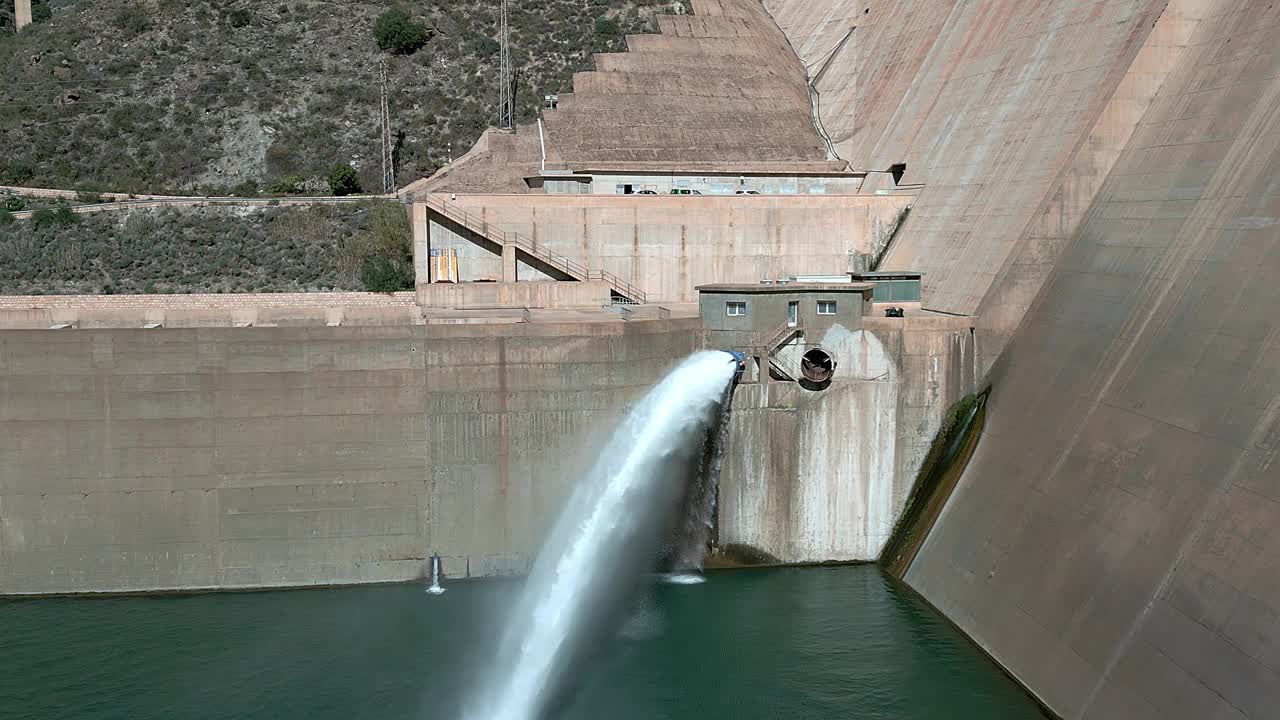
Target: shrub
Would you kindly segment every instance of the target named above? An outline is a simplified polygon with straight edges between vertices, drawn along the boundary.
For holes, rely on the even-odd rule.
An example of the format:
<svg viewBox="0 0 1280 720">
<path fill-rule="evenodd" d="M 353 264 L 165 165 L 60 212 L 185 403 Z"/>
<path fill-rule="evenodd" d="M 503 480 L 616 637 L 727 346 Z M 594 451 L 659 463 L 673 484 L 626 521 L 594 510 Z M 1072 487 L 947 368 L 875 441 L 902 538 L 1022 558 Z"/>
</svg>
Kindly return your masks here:
<svg viewBox="0 0 1280 720">
<path fill-rule="evenodd" d="M 372 292 L 390 292 L 414 288 L 415 279 L 412 258 L 412 232 L 405 209 L 395 202 L 381 202 L 373 205 L 368 227 L 341 242 L 338 251 L 338 268 L 343 273 L 357 276 L 366 290 Z"/>
<path fill-rule="evenodd" d="M 56 208 L 42 208 L 35 211 L 31 217 L 36 227 L 61 226 L 68 226 L 78 224 L 81 219 L 79 215 L 72 211 L 70 207 L 63 205 Z"/>
<path fill-rule="evenodd" d="M 25 200 L 20 197 L 14 196 L 6 199 L 4 204 L 4 208 L 6 211 L 15 212 L 23 210 L 25 207 Z"/>
<path fill-rule="evenodd" d="M 604 36 L 617 36 L 621 34 L 621 29 L 617 22 L 605 16 L 602 16 L 595 19 L 595 33 Z"/>
<path fill-rule="evenodd" d="M 77 200 L 82 203 L 89 204 L 95 204 L 104 202 L 104 200 L 100 193 L 89 191 L 77 191 Z"/>
<path fill-rule="evenodd" d="M 490 37 L 476 34 L 472 37 L 468 44 L 468 49 L 473 53 L 481 57 L 489 57 L 499 52 L 501 46 L 498 41 Z"/>
<path fill-rule="evenodd" d="M 238 8 L 230 11 L 227 16 L 228 20 L 232 27 L 239 28 L 247 27 L 253 20 L 253 15 L 250 10 L 242 8 Z"/>
<path fill-rule="evenodd" d="M 56 208 L 52 213 L 52 218 L 53 224 L 61 226 L 67 226 L 79 223 L 81 219 L 80 215 L 76 213 L 69 207 L 64 205 Z"/>
<path fill-rule="evenodd" d="M 34 171 L 32 167 L 26 163 L 18 160 L 8 160 L 0 169 L 0 184 L 17 185 L 21 185 L 31 179 L 34 175 Z"/>
<path fill-rule="evenodd" d="M 375 256 L 366 259 L 361 271 L 361 281 L 366 290 L 370 292 L 394 292 L 413 288 L 415 280 L 413 270 L 411 265 L 383 256 Z"/>
<path fill-rule="evenodd" d="M 0 226 L 3 226 L 11 224 L 14 222 L 14 218 L 12 214 L 8 210 L 4 210 L 0 209 Z"/>
<path fill-rule="evenodd" d="M 273 183 L 267 187 L 267 194 L 298 194 L 302 192 L 305 179 L 299 175 L 289 175 Z"/>
<path fill-rule="evenodd" d="M 112 19 L 112 25 L 129 35 L 136 35 L 146 31 L 148 27 L 148 16 L 142 7 L 131 4 L 120 9 Z"/>
<path fill-rule="evenodd" d="M 345 196 L 360 193 L 362 190 L 358 174 L 349 164 L 339 164 L 334 167 L 328 175 L 326 179 L 334 196 Z"/>
<path fill-rule="evenodd" d="M 259 188 L 257 182 L 252 180 L 246 180 L 232 187 L 230 191 L 232 195 L 239 197 L 256 197 L 259 193 Z"/>
<path fill-rule="evenodd" d="M 413 20 L 405 9 L 398 7 L 393 7 L 378 17 L 374 25 L 373 34 L 379 49 L 395 54 L 410 55 L 424 45 L 431 37 L 426 26 Z"/>
<path fill-rule="evenodd" d="M 31 9 L 33 22 L 45 22 L 52 18 L 52 10 L 47 0 L 33 0 Z"/>
</svg>

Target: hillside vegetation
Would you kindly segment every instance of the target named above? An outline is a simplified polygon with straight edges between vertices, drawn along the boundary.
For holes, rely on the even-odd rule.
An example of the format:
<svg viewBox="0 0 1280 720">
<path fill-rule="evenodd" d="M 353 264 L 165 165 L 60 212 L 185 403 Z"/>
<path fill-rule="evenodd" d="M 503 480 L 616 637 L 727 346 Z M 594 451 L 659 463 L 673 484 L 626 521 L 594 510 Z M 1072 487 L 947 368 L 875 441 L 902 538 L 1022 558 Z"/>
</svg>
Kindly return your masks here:
<svg viewBox="0 0 1280 720">
<path fill-rule="evenodd" d="M 406 214 L 401 206 L 391 201 L 369 201 L 364 203 L 307 207 L 228 207 L 139 209 L 77 215 L 65 209 L 43 208 L 36 219 L 15 221 L 0 213 L 0 294 L 112 294 L 206 292 L 292 292 L 338 290 L 398 290 L 412 287 L 411 245 Z"/>
<path fill-rule="evenodd" d="M 460 156 L 495 119 L 498 90 L 497 0 L 436 0 L 400 3 L 352 0 L 51 0 L 47 18 L 22 33 L 0 32 L 0 146 L 0 183 L 145 193 L 251 193 L 269 186 L 299 192 L 328 192 L 324 178 L 340 163 L 356 167 L 363 188 L 381 190 L 381 132 L 379 124 L 379 65 L 387 60 L 399 184 L 433 173 L 451 155 Z M 673 0 L 512 0 L 513 62 L 518 74 L 518 116 L 532 118 L 546 93 L 570 89 L 572 72 L 589 68 L 592 52 L 623 50 L 625 33 L 651 30 L 653 14 L 672 11 Z M 381 49 L 373 34 L 376 20 L 397 5 L 416 27 L 397 27 Z"/>
</svg>

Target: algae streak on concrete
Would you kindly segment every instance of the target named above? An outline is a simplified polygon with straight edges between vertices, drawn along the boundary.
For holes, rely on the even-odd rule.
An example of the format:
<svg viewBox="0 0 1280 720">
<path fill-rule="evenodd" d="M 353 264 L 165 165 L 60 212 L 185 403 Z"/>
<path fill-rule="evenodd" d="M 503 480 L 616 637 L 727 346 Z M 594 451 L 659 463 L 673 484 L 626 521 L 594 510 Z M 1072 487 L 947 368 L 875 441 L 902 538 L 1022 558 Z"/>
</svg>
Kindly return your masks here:
<svg viewBox="0 0 1280 720">
<path fill-rule="evenodd" d="M 1280 305 L 1280 204 L 1275 171 L 1280 158 L 1280 4 L 1259 0 L 1200 3 L 1201 20 L 1099 191 L 1092 207 L 994 370 L 986 432 L 969 467 L 906 579 L 1065 718 L 1187 719 L 1275 717 L 1280 701 L 1280 337 L 1275 314 Z"/>
<path fill-rule="evenodd" d="M 812 344 L 830 352 L 838 364 L 835 377 L 826 389 L 810 390 L 794 382 L 745 383 L 736 390 L 720 490 L 719 544 L 729 550 L 781 562 L 872 560 L 878 557 L 906 502 L 919 467 L 948 405 L 974 390 L 975 357 L 971 318 L 930 317 L 863 318 L 861 328 L 848 329 L 838 326 L 783 351 L 797 356 Z"/>
<path fill-rule="evenodd" d="M 676 361 L 696 348 L 698 333 L 690 321 L 567 325 L 0 331 L 0 594 L 247 588 L 405 580 L 421 577 L 429 554 L 442 553 L 449 574 L 491 575 L 523 571 L 593 435 Z"/>
</svg>

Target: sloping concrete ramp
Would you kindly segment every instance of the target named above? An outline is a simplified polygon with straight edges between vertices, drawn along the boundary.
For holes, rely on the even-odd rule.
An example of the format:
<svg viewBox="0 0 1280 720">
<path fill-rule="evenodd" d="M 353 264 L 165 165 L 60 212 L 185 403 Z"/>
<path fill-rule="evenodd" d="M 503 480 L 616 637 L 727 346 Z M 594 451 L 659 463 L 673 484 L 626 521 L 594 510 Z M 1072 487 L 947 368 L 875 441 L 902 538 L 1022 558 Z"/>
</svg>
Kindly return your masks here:
<svg viewBox="0 0 1280 720">
<path fill-rule="evenodd" d="M 1225 0 L 1199 3 L 1198 25 L 1169 71 L 1029 312 L 990 375 L 994 388 L 986 433 L 971 464 L 906 579 L 1064 718 L 1183 719 L 1276 718 L 1280 703 L 1280 267 L 1280 2 Z"/>
</svg>

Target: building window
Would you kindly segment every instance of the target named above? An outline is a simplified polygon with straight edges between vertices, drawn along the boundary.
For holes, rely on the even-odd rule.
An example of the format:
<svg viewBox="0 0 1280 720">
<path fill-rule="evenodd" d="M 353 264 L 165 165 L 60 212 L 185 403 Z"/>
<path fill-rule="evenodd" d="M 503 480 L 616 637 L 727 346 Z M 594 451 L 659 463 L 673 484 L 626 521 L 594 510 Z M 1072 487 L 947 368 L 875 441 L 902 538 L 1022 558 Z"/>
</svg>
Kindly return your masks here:
<svg viewBox="0 0 1280 720">
<path fill-rule="evenodd" d="M 747 316 L 747 308 L 745 302 L 726 302 L 726 314 L 731 317 L 738 316 Z"/>
<path fill-rule="evenodd" d="M 798 301 L 792 301 L 788 303 L 787 312 L 787 325 L 790 327 L 795 327 L 798 323 Z"/>
<path fill-rule="evenodd" d="M 821 300 L 817 302 L 817 315 L 836 315 L 836 301 L 827 300 L 827 301 Z"/>
</svg>

